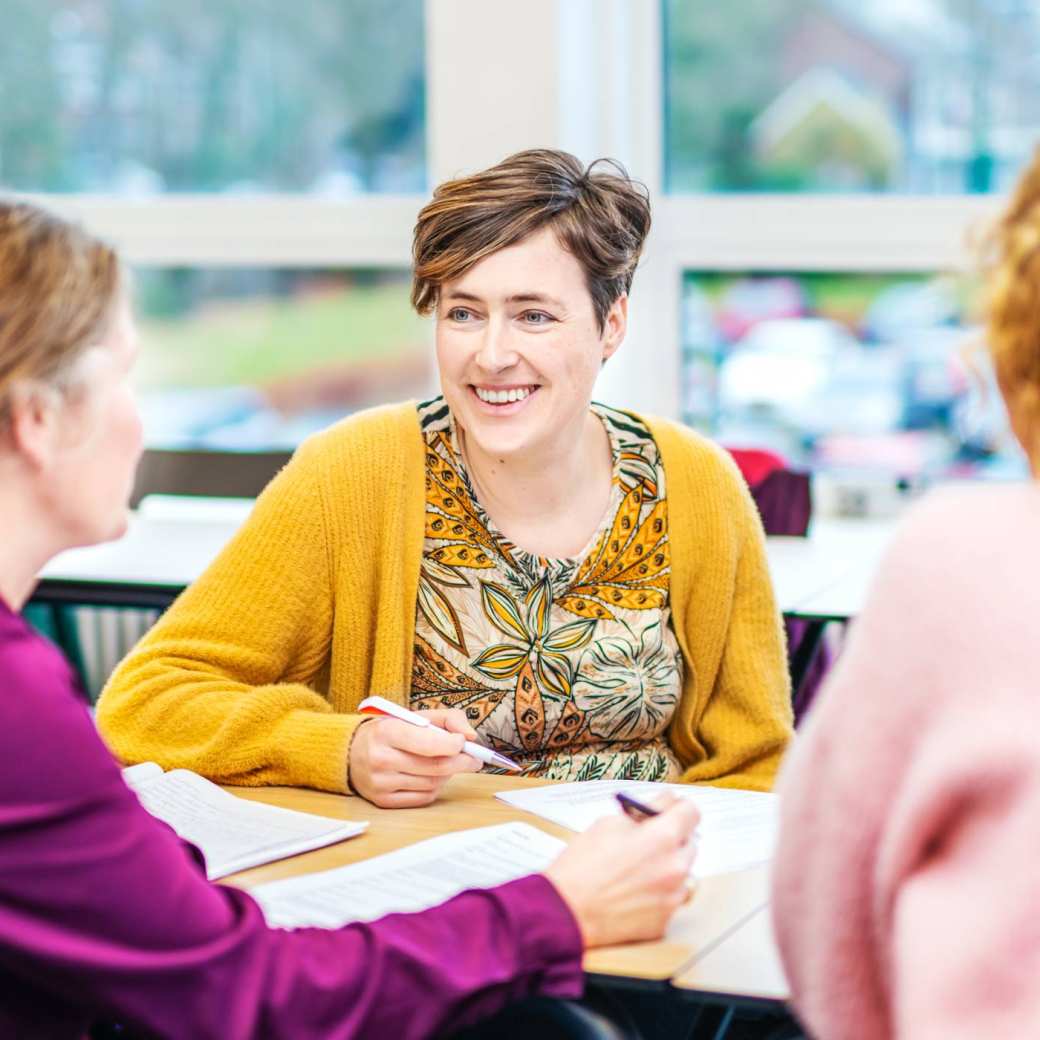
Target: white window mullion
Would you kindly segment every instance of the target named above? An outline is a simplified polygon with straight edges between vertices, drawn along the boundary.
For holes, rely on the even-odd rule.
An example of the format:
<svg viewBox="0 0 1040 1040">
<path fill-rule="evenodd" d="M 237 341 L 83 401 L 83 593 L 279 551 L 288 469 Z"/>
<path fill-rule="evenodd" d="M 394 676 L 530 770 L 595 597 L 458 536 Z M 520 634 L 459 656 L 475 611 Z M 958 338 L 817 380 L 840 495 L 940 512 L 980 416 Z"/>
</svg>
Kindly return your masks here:
<svg viewBox="0 0 1040 1040">
<path fill-rule="evenodd" d="M 137 199 L 81 195 L 39 197 L 40 202 L 84 223 L 90 230 L 113 242 L 130 263 L 155 266 L 406 267 L 410 265 L 411 228 L 423 199 L 419 196 L 361 196 L 338 201 L 300 196 L 235 197 L 230 195 L 162 196 Z"/>
<path fill-rule="evenodd" d="M 708 195 L 659 197 L 656 208 L 657 231 L 667 249 L 686 269 L 756 271 L 936 271 L 971 265 L 978 237 L 1000 209 L 1002 199 L 994 196 L 919 197 L 894 195 L 833 196 L 817 195 Z"/>
<path fill-rule="evenodd" d="M 527 0 L 516 6 L 479 0 L 426 0 L 427 82 L 427 170 L 431 187 L 442 180 L 483 169 L 516 151 L 534 147 L 555 147 L 560 145 L 557 103 L 559 88 L 557 53 L 559 0 Z"/>
</svg>

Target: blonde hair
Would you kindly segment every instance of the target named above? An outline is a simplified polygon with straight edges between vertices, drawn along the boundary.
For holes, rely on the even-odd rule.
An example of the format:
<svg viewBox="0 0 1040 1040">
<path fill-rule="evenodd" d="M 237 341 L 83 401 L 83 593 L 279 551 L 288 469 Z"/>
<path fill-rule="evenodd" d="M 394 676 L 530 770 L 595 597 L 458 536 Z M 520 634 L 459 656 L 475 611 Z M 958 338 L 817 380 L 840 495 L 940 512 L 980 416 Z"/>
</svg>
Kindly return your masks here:
<svg viewBox="0 0 1040 1040">
<path fill-rule="evenodd" d="M 8 420 L 12 388 L 21 381 L 36 381 L 64 389 L 64 380 L 82 353 L 106 334 L 121 290 L 122 276 L 116 251 L 79 227 L 26 202 L 0 199 L 0 428 Z"/>
<path fill-rule="evenodd" d="M 582 265 L 600 330 L 614 301 L 629 291 L 651 220 L 647 188 L 629 177 L 621 165 L 610 159 L 597 160 L 585 168 L 574 156 L 562 151 L 538 149 L 520 152 L 473 176 L 447 181 L 436 188 L 431 201 L 419 213 L 413 236 L 414 269 L 412 303 L 419 314 L 427 314 L 436 306 L 440 285 L 458 278 L 486 256 L 517 243 L 544 227 L 552 227 L 560 242 Z"/>
<path fill-rule="evenodd" d="M 987 340 L 999 386 L 1012 415 L 1034 431 L 1040 431 L 1040 276 L 1040 152 L 1039 148 L 1032 161 L 1020 178 L 1000 219 L 990 230 L 985 240 Z"/>
</svg>

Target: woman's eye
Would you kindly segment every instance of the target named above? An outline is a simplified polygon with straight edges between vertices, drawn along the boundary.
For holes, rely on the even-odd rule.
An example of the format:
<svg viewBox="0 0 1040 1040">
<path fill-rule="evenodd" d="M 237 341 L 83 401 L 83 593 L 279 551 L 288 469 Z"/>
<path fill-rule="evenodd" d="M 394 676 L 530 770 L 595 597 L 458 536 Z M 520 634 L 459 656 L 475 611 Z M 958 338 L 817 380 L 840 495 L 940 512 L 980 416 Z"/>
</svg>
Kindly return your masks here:
<svg viewBox="0 0 1040 1040">
<path fill-rule="evenodd" d="M 521 316 L 524 323 L 535 325 L 542 325 L 550 323 L 554 320 L 551 316 L 544 312 L 536 311 L 526 311 Z"/>
<path fill-rule="evenodd" d="M 448 313 L 447 317 L 450 320 L 458 322 L 467 322 L 472 316 L 471 312 L 465 308 L 457 307 L 451 309 Z"/>
</svg>

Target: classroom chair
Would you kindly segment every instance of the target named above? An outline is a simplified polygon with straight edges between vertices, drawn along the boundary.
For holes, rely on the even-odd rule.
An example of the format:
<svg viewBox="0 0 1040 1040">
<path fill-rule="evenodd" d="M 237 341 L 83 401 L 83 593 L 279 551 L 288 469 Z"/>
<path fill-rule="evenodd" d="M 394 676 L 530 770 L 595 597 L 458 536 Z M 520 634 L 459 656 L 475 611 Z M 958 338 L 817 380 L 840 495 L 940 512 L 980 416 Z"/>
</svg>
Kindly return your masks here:
<svg viewBox="0 0 1040 1040">
<path fill-rule="evenodd" d="M 196 450 L 169 450 L 149 449 L 144 452 L 139 465 L 130 504 L 135 508 L 145 495 L 156 494 L 255 498 L 290 458 L 291 451 L 235 452 Z"/>
</svg>

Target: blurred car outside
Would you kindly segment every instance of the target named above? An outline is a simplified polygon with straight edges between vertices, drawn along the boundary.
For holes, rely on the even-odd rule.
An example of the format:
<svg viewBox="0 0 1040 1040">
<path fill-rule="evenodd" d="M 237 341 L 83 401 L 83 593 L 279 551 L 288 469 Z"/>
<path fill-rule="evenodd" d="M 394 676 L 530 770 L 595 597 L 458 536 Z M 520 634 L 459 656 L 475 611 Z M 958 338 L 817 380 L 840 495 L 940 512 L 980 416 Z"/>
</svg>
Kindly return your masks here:
<svg viewBox="0 0 1040 1040">
<path fill-rule="evenodd" d="M 743 338 L 759 321 L 802 317 L 807 311 L 807 296 L 802 286 L 795 277 L 744 277 L 729 285 L 722 293 L 716 305 L 715 320 L 720 333 L 731 344 Z"/>
<path fill-rule="evenodd" d="M 832 431 L 859 433 L 888 431 L 899 426 L 902 408 L 899 390 L 899 358 L 891 348 L 865 348 L 842 324 L 823 318 L 772 319 L 758 323 L 734 346 L 720 368 L 719 386 L 721 423 L 740 421 L 754 415 L 757 424 L 768 422 L 800 430 L 808 443 Z"/>
</svg>

